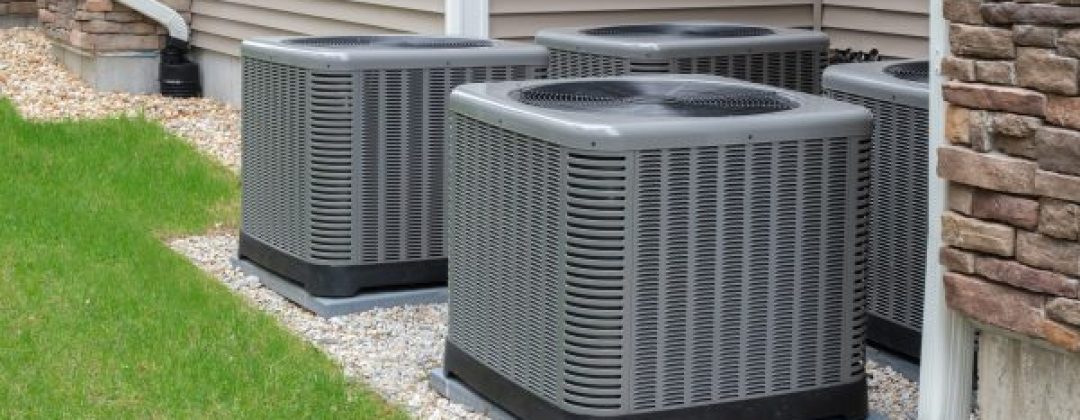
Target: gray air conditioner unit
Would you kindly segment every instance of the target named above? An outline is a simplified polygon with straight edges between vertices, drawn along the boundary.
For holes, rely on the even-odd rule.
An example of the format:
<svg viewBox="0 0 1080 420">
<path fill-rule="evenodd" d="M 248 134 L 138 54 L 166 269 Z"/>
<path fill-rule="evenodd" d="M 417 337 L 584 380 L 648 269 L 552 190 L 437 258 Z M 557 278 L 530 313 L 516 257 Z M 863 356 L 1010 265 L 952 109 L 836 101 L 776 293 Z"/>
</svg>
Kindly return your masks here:
<svg viewBox="0 0 1080 420">
<path fill-rule="evenodd" d="M 547 60 L 546 50 L 539 46 L 488 40 L 417 36 L 352 36 L 344 37 L 292 37 L 245 41 L 243 45 L 242 217 L 240 256 L 302 285 L 314 296 L 352 296 L 363 290 L 446 282 L 446 264 L 444 214 L 444 146 L 447 96 L 453 88 L 464 83 L 529 79 L 542 76 Z"/>
<path fill-rule="evenodd" d="M 867 286 L 868 308 L 868 340 L 897 352 L 917 358 L 920 352 L 926 251 L 927 225 L 928 105 L 928 62 L 924 60 L 899 61 L 837 65 L 826 69 L 823 85 L 829 97 L 866 107 L 876 115 L 871 158 L 872 171 L 870 231 Z"/>
<path fill-rule="evenodd" d="M 549 74 L 552 78 L 613 76 L 617 75 L 671 73 L 686 74 L 706 74 L 729 77 L 809 93 L 820 93 L 821 72 L 827 63 L 829 40 L 822 32 L 732 23 L 702 22 L 671 22 L 600 27 L 542 29 L 536 36 L 536 42 L 549 48 L 551 52 L 551 65 Z"/>
<path fill-rule="evenodd" d="M 664 416 L 731 419 L 813 419 L 832 416 L 863 419 L 868 404 L 864 376 L 863 286 L 871 116 L 865 109 L 815 96 L 713 76 L 667 75 L 463 85 L 451 95 L 448 174 L 449 330 L 445 359 L 447 373 L 521 418 L 634 417 Z"/>
</svg>

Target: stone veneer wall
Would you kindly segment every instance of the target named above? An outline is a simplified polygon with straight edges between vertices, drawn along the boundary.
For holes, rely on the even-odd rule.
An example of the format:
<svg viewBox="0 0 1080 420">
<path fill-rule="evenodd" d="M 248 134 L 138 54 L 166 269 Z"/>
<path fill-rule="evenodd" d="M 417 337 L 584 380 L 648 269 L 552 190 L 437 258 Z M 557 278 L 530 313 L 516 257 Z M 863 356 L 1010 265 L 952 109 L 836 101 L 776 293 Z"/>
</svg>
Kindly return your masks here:
<svg viewBox="0 0 1080 420">
<path fill-rule="evenodd" d="M 1049 0 L 1018 2 L 983 0 L 945 0 L 945 16 L 950 22 L 951 55 L 941 65 L 945 76 L 944 97 L 949 104 L 946 119 L 947 146 L 940 148 L 938 174 L 949 182 L 948 211 L 943 217 L 943 239 L 947 247 L 941 250 L 941 261 L 948 271 L 944 279 L 948 305 L 983 324 L 1001 328 L 1068 352 L 1080 352 L 1080 173 L 1080 0 Z"/>
<path fill-rule="evenodd" d="M 38 0 L 38 17 L 49 36 L 61 43 L 86 51 L 125 51 L 158 50 L 164 47 L 166 30 L 162 26 L 114 0 Z M 180 12 L 190 24 L 190 16 L 191 0 L 164 0 L 162 2 Z"/>
<path fill-rule="evenodd" d="M 943 278 L 948 305 L 979 323 L 983 331 L 978 345 L 978 402 L 982 420 L 1047 419 L 1080 419 L 1080 224 L 1080 0 L 944 0 L 944 16 L 950 21 L 949 36 L 951 55 L 942 60 L 943 96 L 948 103 L 945 125 L 947 145 L 938 150 L 938 174 L 949 182 L 947 211 L 942 220 L 943 247 L 939 257 L 947 272 Z"/>
</svg>

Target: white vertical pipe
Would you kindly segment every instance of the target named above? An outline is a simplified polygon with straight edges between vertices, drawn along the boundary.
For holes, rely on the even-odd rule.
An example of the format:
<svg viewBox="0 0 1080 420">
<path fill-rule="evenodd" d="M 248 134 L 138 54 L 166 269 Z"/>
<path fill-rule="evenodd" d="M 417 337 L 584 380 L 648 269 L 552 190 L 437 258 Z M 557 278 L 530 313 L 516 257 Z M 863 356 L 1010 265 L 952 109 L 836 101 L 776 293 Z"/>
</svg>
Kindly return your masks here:
<svg viewBox="0 0 1080 420">
<path fill-rule="evenodd" d="M 936 149 L 944 143 L 945 107 L 942 95 L 941 61 L 948 53 L 948 27 L 943 15 L 943 0 L 931 0 L 930 11 L 930 105 L 929 109 L 930 127 L 930 155 L 927 175 L 929 179 L 928 203 L 929 221 L 926 267 L 923 333 L 921 355 L 919 412 L 920 420 L 968 420 L 972 404 L 972 376 L 974 360 L 974 329 L 968 321 L 947 306 L 942 277 L 943 271 L 938 258 L 941 241 L 941 215 L 945 212 L 946 182 L 936 175 L 937 159 Z"/>
<path fill-rule="evenodd" d="M 489 38 L 490 15 L 489 0 L 445 0 L 444 14 L 446 35 L 458 36 L 474 38 Z"/>
<path fill-rule="evenodd" d="M 155 0 L 119 0 L 120 3 L 159 23 L 167 28 L 170 37 L 181 41 L 188 42 L 190 31 L 187 24 L 179 13 L 168 6 Z"/>
<path fill-rule="evenodd" d="M 813 9 L 813 30 L 819 32 L 823 30 L 824 7 L 823 2 L 825 0 L 814 0 L 812 5 Z"/>
</svg>

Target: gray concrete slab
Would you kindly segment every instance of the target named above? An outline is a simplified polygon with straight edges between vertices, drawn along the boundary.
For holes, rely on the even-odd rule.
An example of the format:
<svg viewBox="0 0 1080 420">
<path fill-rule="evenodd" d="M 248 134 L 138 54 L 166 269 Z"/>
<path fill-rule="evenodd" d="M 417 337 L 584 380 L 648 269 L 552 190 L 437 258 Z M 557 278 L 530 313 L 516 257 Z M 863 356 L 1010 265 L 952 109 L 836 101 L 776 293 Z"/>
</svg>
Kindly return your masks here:
<svg viewBox="0 0 1080 420">
<path fill-rule="evenodd" d="M 90 52 L 81 50 L 59 42 L 53 42 L 53 53 L 59 63 L 95 89 L 104 91 L 148 94 L 160 92 L 160 84 L 158 80 L 160 54 L 156 51 L 102 52 Z"/>
<path fill-rule="evenodd" d="M 467 385 L 455 378 L 448 375 L 444 368 L 440 367 L 432 370 L 429 374 L 429 383 L 436 392 L 452 402 L 462 405 L 471 411 L 482 414 L 493 420 L 516 420 L 516 417 L 500 408 L 480 395 Z M 887 420 L 888 416 L 877 412 L 871 412 L 866 420 Z"/>
<path fill-rule="evenodd" d="M 36 14 L 32 15 L 0 15 L 0 29 L 3 29 L 19 27 L 35 27 L 40 25 Z"/>
<path fill-rule="evenodd" d="M 245 274 L 257 277 L 265 286 L 300 306 L 320 316 L 328 318 L 380 308 L 408 305 L 442 303 L 447 301 L 447 291 L 446 286 L 378 291 L 345 298 L 330 298 L 313 296 L 297 284 L 274 274 L 249 261 L 234 259 L 234 264 Z"/>
<path fill-rule="evenodd" d="M 913 382 L 918 382 L 920 368 L 917 362 L 900 355 L 885 350 L 870 346 L 867 346 L 867 358 L 881 365 L 890 367 L 907 379 Z"/>
<path fill-rule="evenodd" d="M 482 414 L 494 420 L 515 420 L 516 418 L 478 394 L 469 387 L 455 378 L 448 376 L 444 368 L 438 368 L 431 371 L 429 375 L 429 382 L 436 392 L 451 401 L 462 405 L 471 411 Z"/>
</svg>

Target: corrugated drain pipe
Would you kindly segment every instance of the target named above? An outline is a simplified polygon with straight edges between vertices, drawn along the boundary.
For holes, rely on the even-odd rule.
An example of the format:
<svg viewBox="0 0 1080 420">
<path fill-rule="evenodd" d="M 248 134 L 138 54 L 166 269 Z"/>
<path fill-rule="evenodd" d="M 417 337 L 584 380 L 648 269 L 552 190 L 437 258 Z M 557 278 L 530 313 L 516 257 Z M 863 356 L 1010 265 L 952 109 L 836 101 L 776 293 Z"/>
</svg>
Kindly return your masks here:
<svg viewBox="0 0 1080 420">
<path fill-rule="evenodd" d="M 181 15 L 171 8 L 155 0 L 117 0 L 121 3 L 166 27 L 169 34 L 165 48 L 161 52 L 161 58 L 159 78 L 160 84 L 160 91 L 163 96 L 178 97 L 194 97 L 200 95 L 201 89 L 197 64 L 188 59 L 187 54 L 190 49 L 189 39 L 190 31 L 188 26 Z"/>
</svg>

